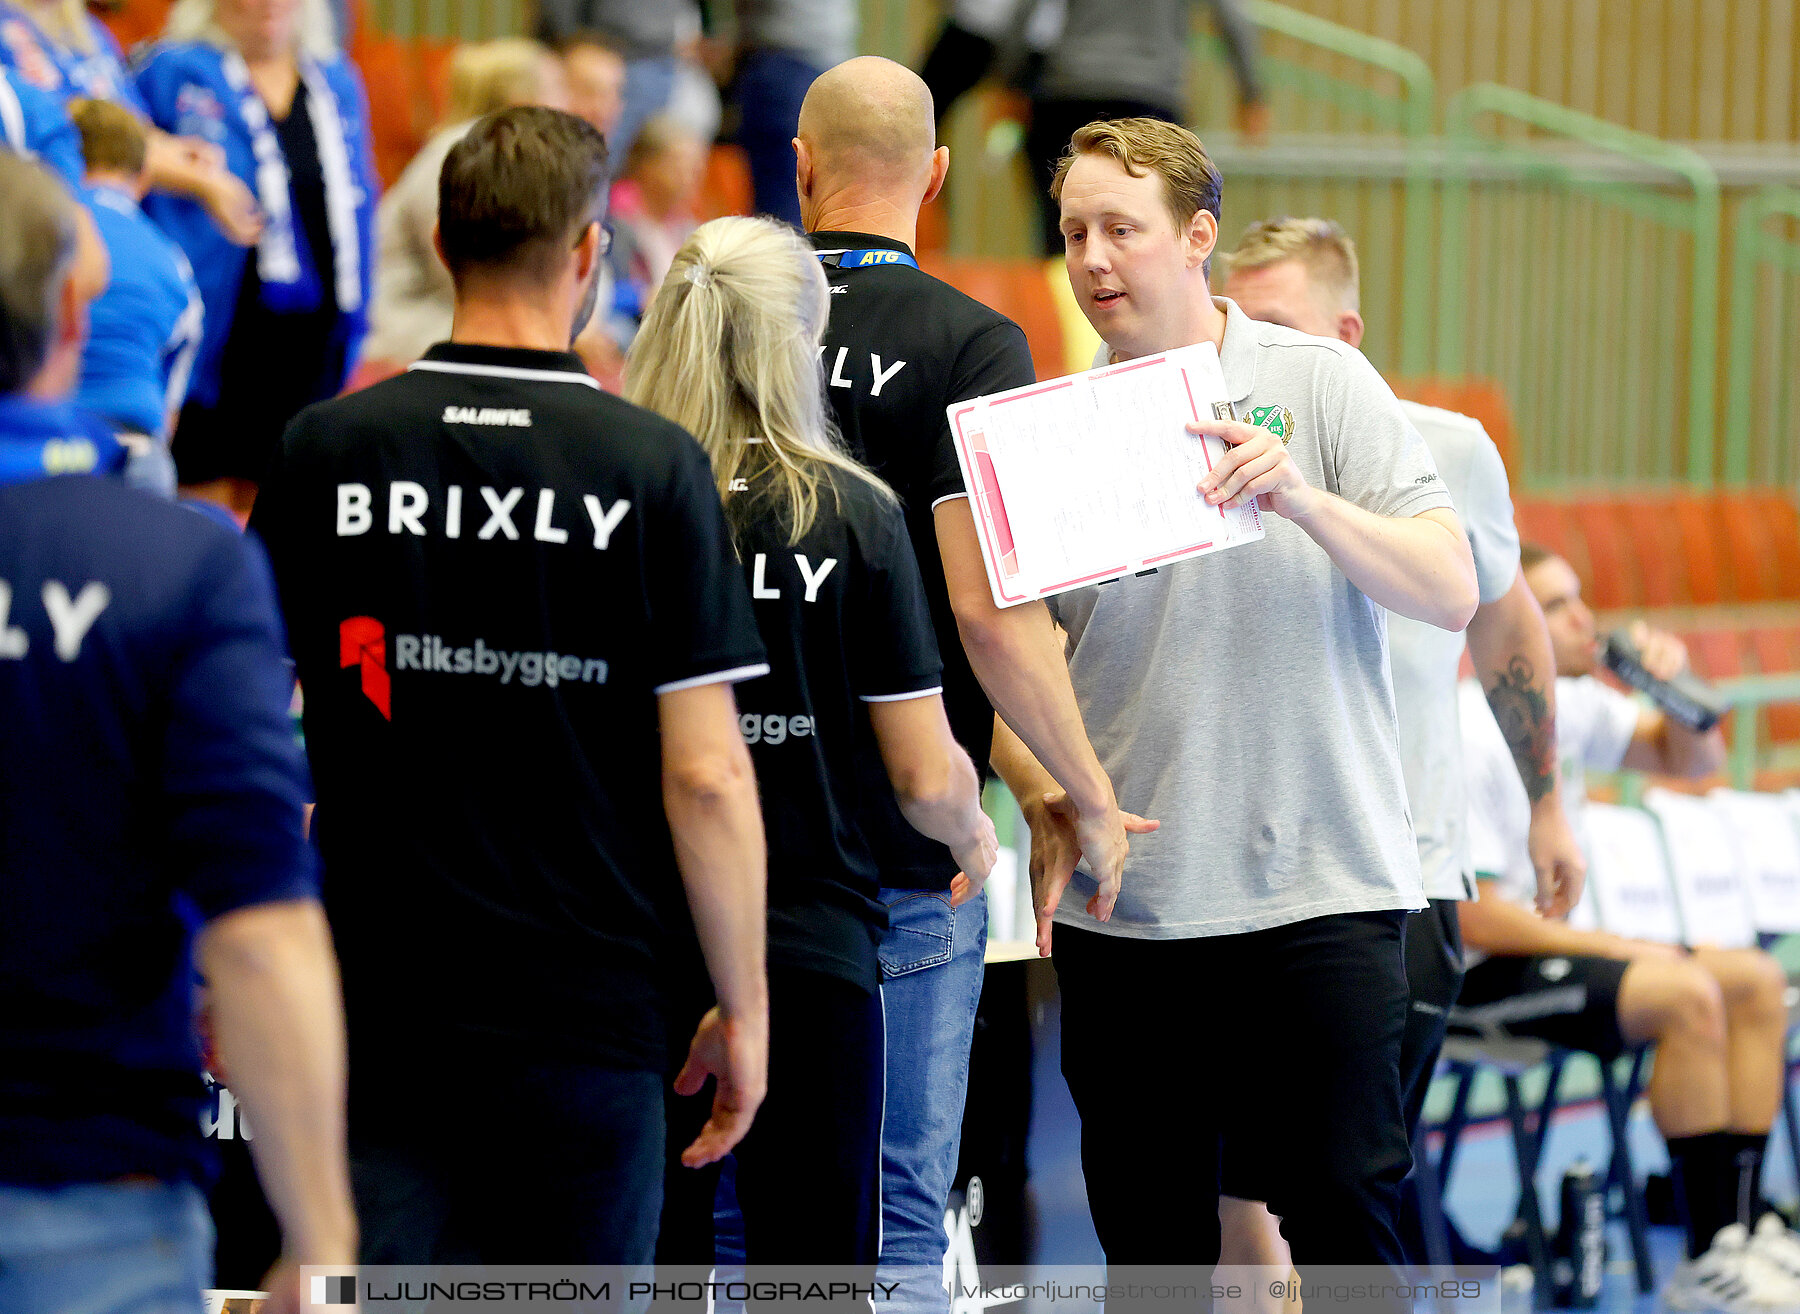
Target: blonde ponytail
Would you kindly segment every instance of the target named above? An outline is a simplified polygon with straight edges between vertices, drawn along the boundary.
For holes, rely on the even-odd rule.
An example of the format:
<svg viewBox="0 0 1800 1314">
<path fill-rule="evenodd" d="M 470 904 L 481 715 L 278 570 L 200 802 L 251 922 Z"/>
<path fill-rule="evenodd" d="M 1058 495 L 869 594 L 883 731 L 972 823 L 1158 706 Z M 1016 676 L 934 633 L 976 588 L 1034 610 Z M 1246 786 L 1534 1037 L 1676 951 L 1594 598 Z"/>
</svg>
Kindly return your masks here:
<svg viewBox="0 0 1800 1314">
<path fill-rule="evenodd" d="M 887 485 L 842 450 L 826 404 L 819 346 L 828 311 L 828 286 L 815 254 L 796 231 L 771 219 L 718 218 L 700 227 L 679 251 L 629 351 L 625 398 L 671 419 L 693 434 L 707 452 L 735 534 L 760 514 L 775 514 L 795 544 L 809 531 L 817 516 L 821 485 L 835 490 L 835 474 L 862 480 L 888 499 L 895 497 Z"/>
</svg>

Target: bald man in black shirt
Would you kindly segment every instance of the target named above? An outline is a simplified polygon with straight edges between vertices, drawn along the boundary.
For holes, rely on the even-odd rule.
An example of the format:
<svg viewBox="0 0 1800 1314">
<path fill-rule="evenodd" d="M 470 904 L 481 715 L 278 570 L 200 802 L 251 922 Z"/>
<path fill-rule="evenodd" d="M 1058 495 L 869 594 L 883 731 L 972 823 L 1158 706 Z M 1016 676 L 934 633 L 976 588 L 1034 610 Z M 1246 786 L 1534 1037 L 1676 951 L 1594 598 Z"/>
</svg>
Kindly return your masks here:
<svg viewBox="0 0 1800 1314">
<path fill-rule="evenodd" d="M 849 447 L 900 493 L 944 659 L 944 694 L 954 733 L 979 764 L 987 761 L 996 710 L 1045 763 L 1080 814 L 1081 841 L 1102 880 L 1096 913 L 1110 913 L 1128 845 L 1118 803 L 1081 726 L 1058 636 L 1041 602 L 1000 611 L 993 602 L 944 410 L 950 403 L 1034 382 L 1029 350 L 1018 325 L 918 269 L 913 253 L 919 208 L 939 191 L 948 166 L 948 149 L 936 146 L 931 96 L 918 76 L 892 61 L 870 57 L 841 63 L 814 82 L 803 105 L 795 148 L 802 215 L 831 283 L 832 310 L 822 355 L 829 395 Z M 985 900 L 950 893 L 956 866 L 946 850 L 914 832 L 895 812 L 878 847 L 892 926 L 882 947 L 889 1055 L 883 1146 L 883 1265 L 940 1266 L 947 1242 L 941 1218 L 955 1166 L 985 938 Z"/>
</svg>

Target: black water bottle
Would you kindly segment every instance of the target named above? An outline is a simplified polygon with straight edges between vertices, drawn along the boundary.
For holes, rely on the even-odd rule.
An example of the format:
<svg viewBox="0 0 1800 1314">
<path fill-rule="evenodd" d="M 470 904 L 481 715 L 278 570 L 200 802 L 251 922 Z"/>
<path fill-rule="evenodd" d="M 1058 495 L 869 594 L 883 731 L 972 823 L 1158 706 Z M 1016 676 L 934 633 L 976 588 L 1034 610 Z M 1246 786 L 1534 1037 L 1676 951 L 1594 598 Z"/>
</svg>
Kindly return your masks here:
<svg viewBox="0 0 1800 1314">
<path fill-rule="evenodd" d="M 1667 681 L 1655 677 L 1643 666 L 1639 649 L 1625 631 L 1613 631 L 1606 636 L 1602 650 L 1602 659 L 1606 667 L 1627 684 L 1645 693 L 1668 716 L 1694 732 L 1710 731 L 1722 718 L 1728 706 L 1715 690 L 1689 671 L 1683 671 Z"/>
<path fill-rule="evenodd" d="M 1578 1159 L 1565 1173 L 1561 1188 L 1561 1212 L 1553 1266 L 1555 1302 L 1561 1308 L 1596 1309 L 1604 1276 L 1606 1207 L 1604 1185 L 1586 1159 Z"/>
</svg>

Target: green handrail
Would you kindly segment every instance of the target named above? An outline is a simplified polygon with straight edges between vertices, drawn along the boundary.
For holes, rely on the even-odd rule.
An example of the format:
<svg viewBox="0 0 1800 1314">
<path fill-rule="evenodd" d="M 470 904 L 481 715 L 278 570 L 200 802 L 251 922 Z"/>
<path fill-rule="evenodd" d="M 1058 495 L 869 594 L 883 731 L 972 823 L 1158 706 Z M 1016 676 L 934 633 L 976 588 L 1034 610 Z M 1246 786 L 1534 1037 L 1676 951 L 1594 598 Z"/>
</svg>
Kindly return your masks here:
<svg viewBox="0 0 1800 1314">
<path fill-rule="evenodd" d="M 1495 83 L 1476 83 L 1453 95 L 1445 107 L 1446 131 L 1455 165 L 1465 165 L 1476 147 L 1505 150 L 1504 144 L 1484 139 L 1476 132 L 1476 119 L 1485 114 L 1503 116 L 1670 173 L 1687 184 L 1693 194 L 1687 225 L 1695 245 L 1688 311 L 1689 359 L 1687 479 L 1696 487 L 1709 487 L 1713 481 L 1714 394 L 1718 347 L 1718 275 L 1721 217 L 1721 189 L 1715 170 L 1696 151 Z M 1452 167 L 1442 209 L 1443 261 L 1447 267 L 1467 258 L 1468 173 L 1465 167 Z M 1460 318 L 1462 288 L 1447 276 L 1438 282 L 1438 370 L 1459 375 L 1464 367 Z M 1515 154 L 1529 157 L 1530 152 L 1514 148 Z"/>
<path fill-rule="evenodd" d="M 1760 711 L 1771 704 L 1800 702 L 1800 672 L 1737 677 L 1716 682 L 1716 689 L 1738 713 L 1729 750 L 1728 773 L 1734 787 L 1747 790 L 1753 788 L 1760 736 L 1759 731 Z"/>
<path fill-rule="evenodd" d="M 1752 388 L 1757 265 L 1772 264 L 1792 273 L 1800 273 L 1800 245 L 1766 232 L 1763 226 L 1772 216 L 1785 215 L 1800 219 L 1800 189 L 1768 186 L 1755 192 L 1741 204 L 1735 225 L 1732 263 L 1728 352 L 1730 378 L 1725 427 L 1725 450 L 1722 465 L 1725 484 L 1744 486 L 1750 479 L 1751 417 L 1750 394 Z"/>
<path fill-rule="evenodd" d="M 1422 146 L 1432 137 L 1436 98 L 1436 81 L 1427 62 L 1411 49 L 1271 0 L 1247 0 L 1246 11 L 1251 20 L 1264 29 L 1393 75 L 1402 85 L 1398 116 L 1399 127 L 1408 144 L 1406 174 L 1403 186 L 1404 251 L 1401 281 L 1401 305 L 1422 306 L 1428 302 L 1433 258 L 1427 238 L 1432 228 L 1430 168 Z M 1429 327 L 1422 315 L 1408 314 L 1401 318 L 1401 371 L 1415 376 L 1428 370 L 1430 351 Z"/>
</svg>

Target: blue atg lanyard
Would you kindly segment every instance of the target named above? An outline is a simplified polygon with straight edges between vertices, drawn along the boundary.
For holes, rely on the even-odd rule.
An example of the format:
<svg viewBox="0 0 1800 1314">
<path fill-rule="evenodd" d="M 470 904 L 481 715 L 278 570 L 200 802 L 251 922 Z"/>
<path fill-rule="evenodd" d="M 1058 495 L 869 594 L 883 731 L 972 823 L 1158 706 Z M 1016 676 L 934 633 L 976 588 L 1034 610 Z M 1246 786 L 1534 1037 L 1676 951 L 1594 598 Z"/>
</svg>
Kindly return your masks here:
<svg viewBox="0 0 1800 1314">
<path fill-rule="evenodd" d="M 889 249 L 856 249 L 839 251 L 820 251 L 815 253 L 828 268 L 851 269 L 885 265 L 902 265 L 918 269 L 917 260 L 908 252 Z"/>
</svg>

